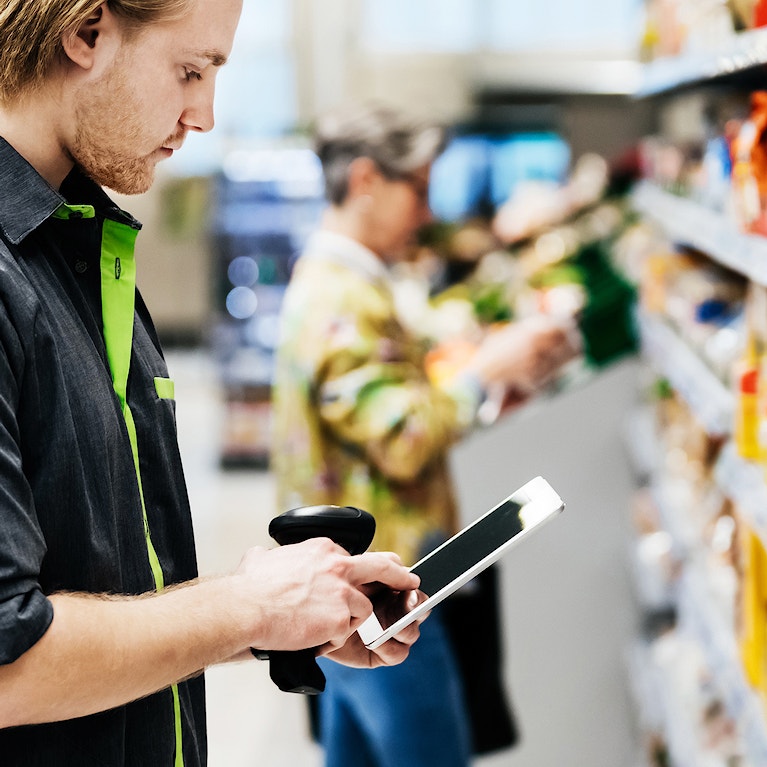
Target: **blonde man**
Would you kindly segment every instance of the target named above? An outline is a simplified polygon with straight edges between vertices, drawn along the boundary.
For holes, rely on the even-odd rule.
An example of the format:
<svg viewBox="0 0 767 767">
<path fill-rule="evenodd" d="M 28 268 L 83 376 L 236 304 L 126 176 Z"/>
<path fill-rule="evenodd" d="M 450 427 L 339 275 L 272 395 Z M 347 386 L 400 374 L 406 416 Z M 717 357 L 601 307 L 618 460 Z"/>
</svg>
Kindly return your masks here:
<svg viewBox="0 0 767 767">
<path fill-rule="evenodd" d="M 347 663 L 371 665 L 401 662 L 418 633 L 417 627 L 373 656 L 356 640 L 355 628 L 372 610 L 364 585 L 379 580 L 401 590 L 418 585 L 392 554 L 350 556 L 326 539 L 271 550 L 249 549 L 234 573 L 198 582 L 188 500 L 176 440 L 173 389 L 149 315 L 134 284 L 133 244 L 140 224 L 113 203 L 100 187 L 136 194 L 150 187 L 157 162 L 179 150 L 189 132 L 211 130 L 215 75 L 229 55 L 242 0 L 5 0 L 0 9 L 0 310 L 0 762 L 4 767 L 193 766 L 206 764 L 203 669 L 218 662 L 252 657 L 249 648 L 291 650 L 314 646 Z"/>
</svg>

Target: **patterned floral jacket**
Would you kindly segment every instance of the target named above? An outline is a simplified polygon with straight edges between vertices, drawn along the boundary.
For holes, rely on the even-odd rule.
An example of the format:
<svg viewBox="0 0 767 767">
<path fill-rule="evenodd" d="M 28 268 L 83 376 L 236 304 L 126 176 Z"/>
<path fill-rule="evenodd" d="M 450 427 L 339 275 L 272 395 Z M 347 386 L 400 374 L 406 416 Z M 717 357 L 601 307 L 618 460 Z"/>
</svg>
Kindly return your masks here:
<svg viewBox="0 0 767 767">
<path fill-rule="evenodd" d="M 478 387 L 468 379 L 457 379 L 447 388 L 439 388 L 428 380 L 423 362 L 428 347 L 399 322 L 385 266 L 372 252 L 350 239 L 323 230 L 314 235 L 295 267 L 283 306 L 281 333 L 274 383 L 273 414 L 273 466 L 277 479 L 279 508 L 283 510 L 302 505 L 325 504 L 350 505 L 367 510 L 376 517 L 377 531 L 372 548 L 396 551 L 406 564 L 413 564 L 425 548 L 455 532 L 457 513 L 447 466 L 447 449 L 474 421 L 480 397 Z"/>
</svg>

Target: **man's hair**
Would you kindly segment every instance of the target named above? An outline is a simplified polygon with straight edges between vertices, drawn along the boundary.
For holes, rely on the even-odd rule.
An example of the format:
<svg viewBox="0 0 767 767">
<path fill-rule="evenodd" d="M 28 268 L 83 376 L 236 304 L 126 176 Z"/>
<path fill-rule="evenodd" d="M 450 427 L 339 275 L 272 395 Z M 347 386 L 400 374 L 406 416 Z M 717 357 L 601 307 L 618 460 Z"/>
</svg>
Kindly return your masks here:
<svg viewBox="0 0 767 767">
<path fill-rule="evenodd" d="M 340 205 L 348 195 L 349 166 L 356 158 L 365 157 L 373 160 L 383 175 L 389 178 L 402 178 L 434 160 L 444 148 L 446 137 L 442 127 L 390 106 L 376 103 L 364 103 L 337 108 L 318 118 L 314 127 L 314 147 L 323 167 L 326 197 L 334 205 Z"/>
<path fill-rule="evenodd" d="M 0 102 L 10 102 L 40 86 L 63 55 L 62 38 L 83 24 L 105 0 L 3 0 L 0 11 Z M 110 10 L 124 21 L 126 32 L 139 30 L 143 25 L 180 18 L 189 5 L 189 0 L 106 0 Z"/>
</svg>

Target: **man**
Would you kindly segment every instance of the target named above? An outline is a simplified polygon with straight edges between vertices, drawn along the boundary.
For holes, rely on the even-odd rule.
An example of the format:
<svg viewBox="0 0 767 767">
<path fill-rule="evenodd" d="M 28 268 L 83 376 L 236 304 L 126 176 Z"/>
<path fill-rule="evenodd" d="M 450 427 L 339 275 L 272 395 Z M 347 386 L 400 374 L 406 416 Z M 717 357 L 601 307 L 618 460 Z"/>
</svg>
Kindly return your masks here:
<svg viewBox="0 0 767 767">
<path fill-rule="evenodd" d="M 370 666 L 401 662 L 419 631 L 404 632 L 374 656 L 361 645 L 354 630 L 371 611 L 365 584 L 382 582 L 395 589 L 414 589 L 418 582 L 388 553 L 352 557 L 326 539 L 268 550 L 249 549 L 235 573 L 198 582 L 188 502 L 177 448 L 172 387 L 151 320 L 134 284 L 133 243 L 140 224 L 112 203 L 99 185 L 124 193 L 141 193 L 151 186 L 156 163 L 180 148 L 189 131 L 208 131 L 213 127 L 212 100 L 217 69 L 228 58 L 242 0 L 6 0 L 0 10 L 0 321 L 0 762 L 4 766 L 203 765 L 206 761 L 202 668 L 222 661 L 251 657 L 249 648 L 291 650 L 314 646 L 347 664 Z"/>
<path fill-rule="evenodd" d="M 328 209 L 296 265 L 285 297 L 275 379 L 273 456 L 280 504 L 348 504 L 369 510 L 377 519 L 375 546 L 397 552 L 409 565 L 457 530 L 457 512 L 448 469 L 448 451 L 473 425 L 485 390 L 500 387 L 519 399 L 529 395 L 578 352 L 568 325 L 539 317 L 515 323 L 487 337 L 457 377 L 441 386 L 431 382 L 425 368 L 426 345 L 399 320 L 388 267 L 405 257 L 419 229 L 430 220 L 429 183 L 432 163 L 443 147 L 443 132 L 437 127 L 391 107 L 365 103 L 331 110 L 317 121 L 314 143 L 324 171 Z M 432 763 L 445 767 L 467 767 L 470 757 L 469 736 L 458 674 L 436 609 L 404 665 L 372 670 L 326 668 L 328 688 L 319 701 L 321 736 L 328 767 L 418 767 Z"/>
</svg>

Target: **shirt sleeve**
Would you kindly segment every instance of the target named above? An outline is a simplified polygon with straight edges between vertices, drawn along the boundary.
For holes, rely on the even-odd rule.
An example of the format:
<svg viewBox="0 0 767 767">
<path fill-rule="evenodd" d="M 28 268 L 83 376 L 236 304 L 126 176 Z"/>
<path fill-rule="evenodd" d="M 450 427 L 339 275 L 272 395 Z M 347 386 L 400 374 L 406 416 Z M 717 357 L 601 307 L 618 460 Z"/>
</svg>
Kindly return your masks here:
<svg viewBox="0 0 767 767">
<path fill-rule="evenodd" d="M 44 538 L 36 517 L 32 492 L 23 470 L 20 430 L 16 414 L 21 393 L 20 381 L 24 367 L 22 345 L 4 307 L 0 305 L 0 664 L 12 663 L 38 641 L 47 630 L 53 618 L 53 607 L 39 586 L 39 575 L 46 548 Z"/>
<path fill-rule="evenodd" d="M 399 347 L 408 345 L 406 334 L 400 339 L 393 338 L 389 328 L 380 328 L 374 318 L 364 316 L 355 318 L 355 325 L 352 343 L 330 344 L 319 378 L 317 405 L 321 420 L 337 440 L 362 453 L 385 476 L 395 481 L 412 482 L 432 460 L 443 455 L 474 421 L 481 398 L 481 388 L 469 377 L 457 379 L 447 388 L 440 388 L 430 382 L 418 357 Z"/>
</svg>

